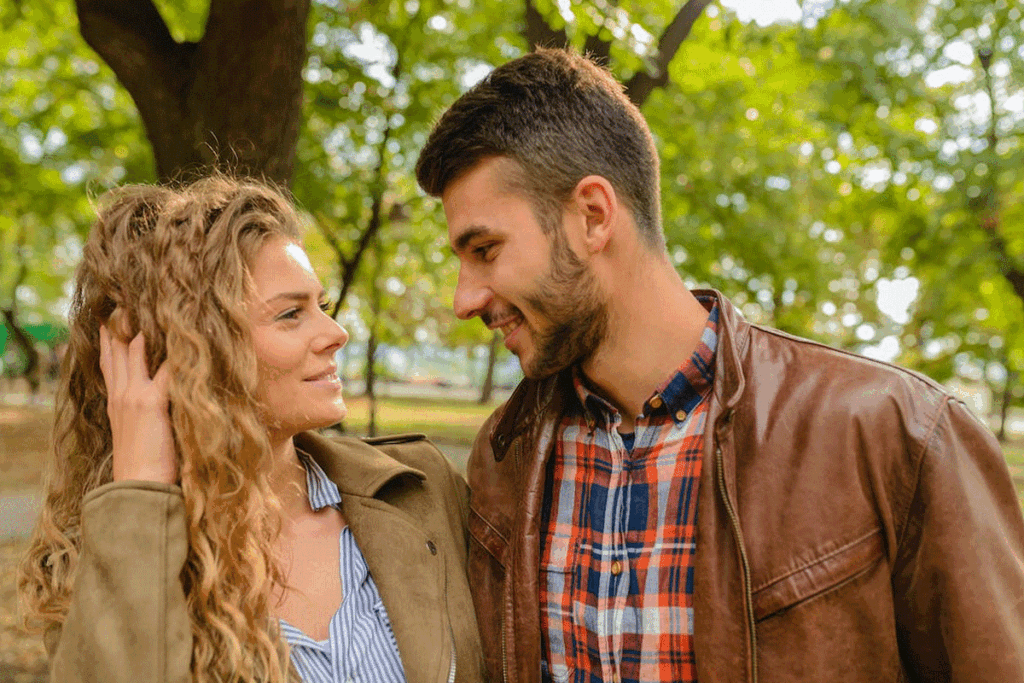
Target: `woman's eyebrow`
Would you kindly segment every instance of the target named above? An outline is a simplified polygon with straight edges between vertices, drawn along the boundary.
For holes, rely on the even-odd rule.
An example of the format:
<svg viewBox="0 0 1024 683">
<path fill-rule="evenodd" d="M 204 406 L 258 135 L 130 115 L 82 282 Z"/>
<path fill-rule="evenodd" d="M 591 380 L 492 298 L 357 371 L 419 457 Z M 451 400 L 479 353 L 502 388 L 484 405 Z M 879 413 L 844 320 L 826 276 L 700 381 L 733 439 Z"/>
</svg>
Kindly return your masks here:
<svg viewBox="0 0 1024 683">
<path fill-rule="evenodd" d="M 266 304 L 270 304 L 278 300 L 302 301 L 306 301 L 313 298 L 309 292 L 282 292 L 272 296 L 265 301 Z M 322 290 L 317 294 L 316 299 L 320 299 L 325 298 L 326 294 L 325 290 Z"/>
</svg>

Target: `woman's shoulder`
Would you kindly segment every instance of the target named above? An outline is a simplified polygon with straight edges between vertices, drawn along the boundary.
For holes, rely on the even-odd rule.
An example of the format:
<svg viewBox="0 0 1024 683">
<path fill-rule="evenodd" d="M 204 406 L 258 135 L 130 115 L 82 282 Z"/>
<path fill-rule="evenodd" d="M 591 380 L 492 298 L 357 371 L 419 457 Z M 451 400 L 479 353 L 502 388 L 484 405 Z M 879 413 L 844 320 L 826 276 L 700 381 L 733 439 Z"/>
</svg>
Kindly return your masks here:
<svg viewBox="0 0 1024 683">
<path fill-rule="evenodd" d="M 376 437 L 355 437 L 326 430 L 322 432 L 306 432 L 296 436 L 296 446 L 311 455 L 331 475 L 332 469 L 349 482 L 354 478 L 363 479 L 396 478 L 405 473 L 440 486 L 458 485 L 462 478 L 452 462 L 424 434 L 414 433 Z"/>
</svg>

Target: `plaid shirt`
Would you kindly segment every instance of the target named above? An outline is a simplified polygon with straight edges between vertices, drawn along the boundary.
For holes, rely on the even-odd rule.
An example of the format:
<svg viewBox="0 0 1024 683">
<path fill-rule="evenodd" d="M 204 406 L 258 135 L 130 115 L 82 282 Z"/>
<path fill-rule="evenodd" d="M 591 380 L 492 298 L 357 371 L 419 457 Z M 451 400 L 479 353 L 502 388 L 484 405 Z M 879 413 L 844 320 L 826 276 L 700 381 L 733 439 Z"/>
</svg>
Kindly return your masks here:
<svg viewBox="0 0 1024 683">
<path fill-rule="evenodd" d="M 692 598 L 698 486 L 701 470 L 707 400 L 713 384 L 713 362 L 717 341 L 718 306 L 712 298 L 700 301 L 711 313 L 696 352 L 645 403 L 631 439 L 619 435 L 620 414 L 606 401 L 587 389 L 577 369 L 574 378 L 579 403 L 564 416 L 546 483 L 541 540 L 540 593 L 543 679 L 559 682 L 695 681 Z"/>
</svg>

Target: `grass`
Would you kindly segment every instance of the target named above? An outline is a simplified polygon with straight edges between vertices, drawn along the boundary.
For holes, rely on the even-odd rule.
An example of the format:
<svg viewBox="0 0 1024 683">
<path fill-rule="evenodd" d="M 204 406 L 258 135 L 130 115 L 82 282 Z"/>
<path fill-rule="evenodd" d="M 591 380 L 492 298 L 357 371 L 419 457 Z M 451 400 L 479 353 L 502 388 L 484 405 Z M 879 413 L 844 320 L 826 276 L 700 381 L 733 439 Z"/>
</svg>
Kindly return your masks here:
<svg viewBox="0 0 1024 683">
<path fill-rule="evenodd" d="M 42 472 L 45 460 L 48 457 L 52 424 L 52 409 L 41 406 L 9 406 L 0 404 L 0 491 L 18 491 L 36 488 L 41 484 Z"/>
<path fill-rule="evenodd" d="M 405 432 L 420 432 L 437 441 L 467 445 L 471 445 L 480 427 L 497 404 L 482 404 L 461 400 L 441 400 L 434 398 L 389 397 L 378 400 L 376 424 L 378 434 L 393 434 Z M 369 415 L 369 400 L 364 397 L 346 398 L 349 412 L 344 424 L 347 431 L 366 435 Z"/>
<path fill-rule="evenodd" d="M 1003 443 L 1003 451 L 1007 461 L 1013 483 L 1015 484 L 1022 507 L 1024 507 L 1024 442 L 1018 441 Z"/>
<path fill-rule="evenodd" d="M 481 405 L 472 401 L 397 397 L 388 397 L 379 399 L 377 410 L 377 435 L 410 432 L 421 432 L 438 442 L 470 446 L 478 430 L 496 404 Z M 37 405 L 0 405 L 0 493 L 33 490 L 41 485 L 44 464 L 49 455 L 52 409 Z M 347 432 L 363 435 L 368 432 L 369 402 L 364 396 L 347 399 L 349 414 L 344 423 Z"/>
<path fill-rule="evenodd" d="M 14 540 L 0 541 L 0 574 L 4 579 L 0 584 L 0 683 L 42 683 L 48 679 L 46 657 L 41 635 L 26 633 L 20 626 L 21 622 L 17 609 L 16 585 L 14 579 L 15 568 L 26 548 L 26 540 Z"/>
</svg>

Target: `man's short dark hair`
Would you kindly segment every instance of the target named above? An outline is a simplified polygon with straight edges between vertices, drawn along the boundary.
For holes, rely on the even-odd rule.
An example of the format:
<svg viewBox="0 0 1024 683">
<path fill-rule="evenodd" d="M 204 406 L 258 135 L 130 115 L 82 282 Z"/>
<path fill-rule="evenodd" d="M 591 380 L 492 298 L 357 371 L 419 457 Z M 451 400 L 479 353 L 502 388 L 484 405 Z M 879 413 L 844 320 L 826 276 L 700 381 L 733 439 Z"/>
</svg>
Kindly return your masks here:
<svg viewBox="0 0 1024 683">
<path fill-rule="evenodd" d="M 665 248 L 660 219 L 659 160 L 650 131 L 638 108 L 627 97 L 621 84 L 605 69 L 571 50 L 541 48 L 498 67 L 463 95 L 440 117 L 419 157 L 416 168 L 418 182 L 428 194 L 440 197 L 451 183 L 489 157 L 506 157 L 518 163 L 518 177 L 509 178 L 510 189 L 522 191 L 532 202 L 540 224 L 547 231 L 560 224 L 561 212 L 578 182 L 588 174 L 605 177 L 630 210 L 643 241 L 655 249 Z"/>
</svg>

